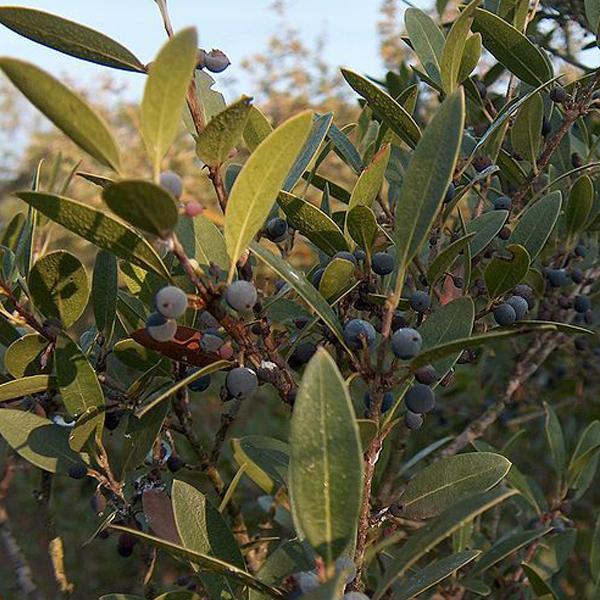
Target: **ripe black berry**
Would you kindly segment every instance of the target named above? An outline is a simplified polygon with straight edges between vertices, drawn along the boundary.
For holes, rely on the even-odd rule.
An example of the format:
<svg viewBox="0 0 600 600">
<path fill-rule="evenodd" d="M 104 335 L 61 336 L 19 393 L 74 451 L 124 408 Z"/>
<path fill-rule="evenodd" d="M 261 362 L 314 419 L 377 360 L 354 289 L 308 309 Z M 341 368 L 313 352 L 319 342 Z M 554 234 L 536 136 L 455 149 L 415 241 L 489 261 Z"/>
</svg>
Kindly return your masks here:
<svg viewBox="0 0 600 600">
<path fill-rule="evenodd" d="M 167 459 L 167 467 L 170 472 L 174 473 L 178 471 L 185 466 L 184 460 L 173 454 Z"/>
<path fill-rule="evenodd" d="M 392 350 L 395 356 L 403 360 L 408 360 L 414 358 L 420 351 L 422 344 L 422 339 L 420 333 L 416 330 L 412 328 L 400 328 L 393 333 L 392 340 Z"/>
<path fill-rule="evenodd" d="M 563 104 L 567 99 L 568 95 L 565 89 L 561 86 L 557 86 L 551 90 L 549 95 L 551 100 L 555 103 L 559 104 Z"/>
<path fill-rule="evenodd" d="M 425 365 L 417 369 L 414 374 L 415 378 L 419 383 L 427 385 L 431 385 L 438 381 L 439 377 L 438 373 L 432 365 Z"/>
<path fill-rule="evenodd" d="M 84 479 L 87 475 L 87 467 L 83 464 L 79 463 L 73 465 L 69 467 L 68 472 L 69 477 L 73 479 L 79 480 Z"/>
<path fill-rule="evenodd" d="M 394 256 L 384 252 L 380 252 L 373 255 L 372 260 L 372 269 L 377 275 L 384 276 L 389 274 L 393 272 L 395 264 Z"/>
<path fill-rule="evenodd" d="M 435 395 L 432 389 L 428 386 L 423 384 L 417 383 L 410 388 L 406 394 L 405 399 L 405 406 L 412 412 L 421 414 L 430 412 L 435 406 Z"/>
<path fill-rule="evenodd" d="M 268 221 L 268 222 L 265 228 L 265 236 L 271 241 L 277 243 L 282 241 L 286 238 L 288 230 L 288 225 L 286 221 L 281 218 L 277 217 Z"/>
<path fill-rule="evenodd" d="M 412 411 L 408 410 L 405 415 L 404 419 L 406 427 L 411 430 L 416 430 L 420 428 L 423 424 L 423 419 L 422 415 L 417 413 L 413 413 Z"/>
<path fill-rule="evenodd" d="M 430 308 L 431 302 L 429 295 L 425 292 L 418 290 L 411 295 L 409 303 L 412 309 L 420 313 L 424 313 Z"/>
<path fill-rule="evenodd" d="M 493 315 L 496 322 L 499 326 L 506 327 L 510 326 L 514 324 L 517 318 L 516 312 L 512 305 L 507 303 L 503 303 L 494 309 Z"/>
</svg>

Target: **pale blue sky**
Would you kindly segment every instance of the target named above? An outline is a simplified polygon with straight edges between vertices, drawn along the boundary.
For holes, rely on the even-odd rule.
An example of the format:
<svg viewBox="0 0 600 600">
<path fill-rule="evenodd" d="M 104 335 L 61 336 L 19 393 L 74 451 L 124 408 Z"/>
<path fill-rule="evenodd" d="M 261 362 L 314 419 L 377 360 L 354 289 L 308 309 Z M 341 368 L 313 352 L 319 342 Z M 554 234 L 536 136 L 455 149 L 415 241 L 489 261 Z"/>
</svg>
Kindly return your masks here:
<svg viewBox="0 0 600 600">
<path fill-rule="evenodd" d="M 235 88 L 235 92 L 253 94 L 243 71 L 237 66 L 242 58 L 265 48 L 268 37 L 278 26 L 277 16 L 268 8 L 273 0 L 168 0 L 175 29 L 190 25 L 198 26 L 202 48 L 220 47 L 229 55 L 233 63 L 227 74 L 239 81 Z M 328 62 L 335 66 L 344 65 L 359 71 L 375 75 L 382 72 L 381 60 L 378 55 L 376 25 L 379 15 L 380 0 L 288 0 L 290 22 L 300 30 L 309 42 L 315 39 L 321 32 L 326 31 L 327 41 L 326 53 Z M 129 48 L 144 62 L 149 62 L 164 39 L 164 34 L 156 5 L 152 0 L 11 0 L 10 4 L 28 6 L 48 11 L 85 24 L 109 35 Z M 33 43 L 2 27 L 0 31 L 0 54 L 20 57 L 36 64 L 56 75 L 65 74 L 86 81 L 105 68 L 79 61 Z M 134 97 L 141 93 L 144 77 L 112 70 L 119 79 L 129 82 Z"/>
</svg>

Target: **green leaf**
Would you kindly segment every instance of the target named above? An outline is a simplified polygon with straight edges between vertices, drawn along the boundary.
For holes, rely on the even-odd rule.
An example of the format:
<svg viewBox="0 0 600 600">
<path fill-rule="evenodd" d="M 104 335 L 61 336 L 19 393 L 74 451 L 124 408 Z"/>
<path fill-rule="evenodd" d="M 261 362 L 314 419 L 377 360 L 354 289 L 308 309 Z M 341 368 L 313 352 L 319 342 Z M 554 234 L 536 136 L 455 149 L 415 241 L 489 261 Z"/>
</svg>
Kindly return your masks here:
<svg viewBox="0 0 600 600">
<path fill-rule="evenodd" d="M 196 65 L 197 55 L 197 36 L 194 28 L 187 28 L 170 38 L 160 51 L 149 69 L 149 74 L 145 87 L 141 108 L 140 123 L 141 133 L 156 177 L 160 170 L 160 162 L 175 139 L 180 123 L 188 89 Z"/>
<path fill-rule="evenodd" d="M 332 123 L 333 117 L 333 113 L 327 113 L 327 114 L 315 117 L 312 124 L 311 130 L 299 154 L 294 162 L 282 187 L 283 190 L 290 192 L 311 164 L 323 142 Z"/>
<path fill-rule="evenodd" d="M 491 548 L 481 555 L 475 566 L 468 575 L 471 577 L 483 573 L 496 564 L 509 557 L 519 550 L 530 545 L 530 544 L 553 530 L 550 527 L 526 531 L 521 531 L 511 535 L 499 541 Z"/>
<path fill-rule="evenodd" d="M 46 317 L 59 319 L 65 328 L 71 327 L 83 313 L 87 306 L 90 292 L 89 279 L 86 270 L 77 257 L 68 252 L 61 250 L 57 250 L 46 255 L 37 260 L 29 274 L 28 283 L 31 299 L 38 310 Z"/>
<path fill-rule="evenodd" d="M 329 303 L 333 303 L 344 294 L 344 292 L 354 285 L 355 281 L 354 273 L 355 267 L 354 262 L 340 258 L 335 258 L 329 262 L 324 271 L 319 284 L 319 292 Z"/>
<path fill-rule="evenodd" d="M 508 217 L 508 211 L 502 210 L 498 210 L 485 213 L 474 219 L 466 225 L 466 232 L 476 234 L 470 243 L 471 254 L 473 258 L 483 251 L 497 235 L 504 225 Z"/>
<path fill-rule="evenodd" d="M 457 89 L 459 82 L 459 75 L 464 51 L 468 35 L 473 19 L 474 12 L 480 0 L 472 0 L 454 22 L 446 38 L 440 62 L 441 72 L 441 77 L 444 91 L 448 94 L 452 93 Z"/>
<path fill-rule="evenodd" d="M 281 544 L 270 554 L 261 567 L 256 576 L 262 581 L 270 585 L 275 585 L 287 577 L 292 573 L 309 570 L 314 568 L 314 563 L 308 557 L 301 543 L 295 540 L 292 540 Z M 267 597 L 260 593 L 250 589 L 249 600 L 265 600 Z"/>
<path fill-rule="evenodd" d="M 478 494 L 450 507 L 438 517 L 411 535 L 398 551 L 394 559 L 389 563 L 385 575 L 371 600 L 380 600 L 389 588 L 393 584 L 424 555 L 464 525 L 495 506 L 503 502 L 518 492 L 514 490 L 504 490 L 499 487 L 486 492 Z M 392 534 L 387 537 L 378 549 L 389 546 L 397 542 L 397 536 Z"/>
<path fill-rule="evenodd" d="M 557 597 L 548 583 L 544 579 L 540 570 L 536 566 L 522 562 L 522 567 L 531 588 L 537 598 L 543 598 L 544 600 L 548 600 L 547 596 L 552 599 L 557 599 Z"/>
<path fill-rule="evenodd" d="M 498 297 L 522 281 L 528 271 L 531 260 L 528 252 L 523 246 L 513 243 L 506 246 L 506 251 L 510 253 L 510 258 L 498 257 L 494 257 L 488 264 L 485 270 L 484 277 L 489 297 L 494 298 Z"/>
<path fill-rule="evenodd" d="M 441 85 L 440 66 L 445 40 L 444 35 L 434 21 L 426 13 L 419 9 L 411 7 L 406 9 L 404 17 L 406 29 L 413 48 L 426 72 L 432 80 Z"/>
<path fill-rule="evenodd" d="M 538 47 L 534 44 L 523 34 L 510 24 L 500 17 L 484 9 L 476 9 L 472 26 L 473 30 L 482 34 L 483 44 L 490 53 L 511 72 L 523 81 L 531 85 L 536 86 L 549 80 L 552 76 L 552 72 L 548 62 Z"/>
<path fill-rule="evenodd" d="M 270 123 L 260 109 L 252 105 L 243 133 L 243 138 L 246 145 L 251 153 L 269 136 L 273 129 Z"/>
<path fill-rule="evenodd" d="M 116 316 L 118 285 L 118 268 L 116 259 L 113 254 L 105 250 L 99 250 L 96 256 L 94 267 L 92 282 L 92 306 L 97 329 L 104 334 L 107 338 L 111 338 L 114 327 Z"/>
<path fill-rule="evenodd" d="M 151 245 L 133 229 L 105 214 L 87 205 L 65 197 L 38 192 L 19 192 L 15 195 L 52 220 L 101 248 L 109 251 L 118 257 L 131 262 L 149 271 L 153 271 L 165 279 L 169 279 L 169 273 L 161 259 Z"/>
<path fill-rule="evenodd" d="M 332 255 L 339 251 L 348 251 L 348 245 L 340 229 L 332 219 L 317 207 L 305 200 L 282 190 L 278 197 L 278 202 L 291 225 L 306 237 L 321 250 L 327 254 Z"/>
<path fill-rule="evenodd" d="M 567 234 L 569 237 L 574 236 L 579 231 L 584 228 L 591 212 L 594 200 L 594 192 L 592 180 L 586 175 L 582 175 L 573 185 L 569 194 L 569 200 L 565 212 Z"/>
<path fill-rule="evenodd" d="M 595 581 L 600 581 L 600 514 L 596 519 L 590 552 L 590 570 L 594 577 Z"/>
<path fill-rule="evenodd" d="M 430 286 L 434 286 L 438 279 L 442 277 L 452 266 L 458 257 L 475 237 L 475 233 L 471 233 L 453 242 L 443 249 L 434 259 L 430 264 L 427 271 L 427 279 Z"/>
<path fill-rule="evenodd" d="M 391 145 L 385 144 L 375 155 L 372 161 L 363 171 L 359 177 L 352 191 L 349 204 L 349 209 L 359 206 L 365 206 L 370 208 L 377 197 L 382 187 L 387 166 L 389 161 L 391 149 Z"/>
<path fill-rule="evenodd" d="M 154 600 L 201 600 L 201 597 L 197 594 L 193 592 L 189 591 L 174 591 L 172 592 L 168 592 L 154 598 Z"/>
<path fill-rule="evenodd" d="M 237 261 L 265 221 L 296 158 L 308 136 L 312 121 L 312 112 L 306 111 L 289 119 L 268 136 L 251 155 L 238 176 L 231 192 L 227 205 L 225 217 L 225 241 L 231 261 L 230 277 Z"/>
<path fill-rule="evenodd" d="M 346 164 L 352 168 L 354 172 L 359 174 L 363 170 L 364 166 L 361 157 L 353 143 L 349 139 L 345 132 L 332 123 L 327 134 L 334 146 L 335 151 Z"/>
<path fill-rule="evenodd" d="M 585 470 L 591 467 L 595 473 L 597 465 L 597 457 L 600 450 L 600 421 L 596 420 L 589 424 L 579 438 L 576 446 L 569 461 L 567 472 L 567 482 L 570 487 L 577 490 L 582 495 L 586 488 L 581 484 L 585 483 L 589 485 L 588 478 L 584 476 Z"/>
<path fill-rule="evenodd" d="M 153 235 L 164 238 L 174 230 L 178 220 L 178 210 L 173 197 L 163 188 L 149 181 L 137 180 L 124 180 L 110 185 L 103 190 L 102 195 L 105 204 L 118 216 L 135 227 Z"/>
<path fill-rule="evenodd" d="M 202 215 L 191 218 L 180 219 L 176 231 L 177 234 L 188 255 L 195 258 L 199 265 L 204 268 L 209 267 L 212 263 L 227 273 L 229 266 L 229 259 L 223 235 L 220 229 L 211 221 Z"/>
<path fill-rule="evenodd" d="M 471 335 L 475 314 L 475 307 L 471 297 L 463 297 L 454 300 L 438 308 L 425 320 L 419 330 L 423 340 L 422 353 L 431 349 Z M 433 364 L 441 378 L 450 370 L 461 354 L 457 353 L 453 356 L 449 356 L 441 361 Z"/>
<path fill-rule="evenodd" d="M 57 386 L 54 378 L 48 375 L 31 375 L 0 384 L 0 402 L 3 402 L 21 397 L 44 392 Z"/>
<path fill-rule="evenodd" d="M 417 124 L 406 109 L 385 92 L 365 78 L 358 74 L 350 70 L 342 68 L 341 71 L 344 78 L 353 89 L 361 96 L 366 99 L 369 105 L 373 110 L 384 122 L 387 126 L 412 148 L 415 147 L 421 136 L 421 132 Z"/>
<path fill-rule="evenodd" d="M 445 579 L 461 568 L 473 561 L 481 554 L 481 550 L 469 550 L 457 553 L 430 564 L 419 570 L 417 574 L 407 578 L 402 582 L 401 589 L 393 595 L 394 600 L 411 600 Z"/>
<path fill-rule="evenodd" d="M 55 352 L 55 361 L 57 385 L 64 404 L 70 415 L 77 418 L 90 410 L 95 410 L 96 417 L 94 423 L 98 429 L 102 428 L 104 421 L 104 412 L 97 409 L 104 407 L 104 396 L 94 369 L 80 349 L 70 338 L 63 334 L 57 340 Z"/>
<path fill-rule="evenodd" d="M 244 570 L 222 560 L 202 553 L 187 549 L 182 546 L 169 542 L 135 529 L 131 529 L 118 525 L 111 525 L 110 528 L 119 531 L 128 533 L 138 538 L 142 541 L 154 547 L 165 551 L 174 556 L 193 563 L 201 569 L 222 575 L 241 584 L 257 590 L 267 594 L 271 597 L 282 600 L 285 596 L 276 589 L 263 583 L 259 580 Z"/>
<path fill-rule="evenodd" d="M 566 448 L 563 430 L 556 414 L 552 407 L 548 404 L 544 402 L 545 414 L 545 422 L 544 424 L 546 437 L 551 454 L 554 467 L 559 477 L 563 476 L 566 466 Z"/>
<path fill-rule="evenodd" d="M 509 240 L 511 244 L 518 244 L 524 247 L 528 252 L 532 261 L 537 257 L 544 247 L 554 228 L 561 210 L 562 200 L 561 192 L 555 191 L 542 198 L 532 205 L 527 208 L 521 215 L 513 231 Z"/>
<path fill-rule="evenodd" d="M 562 329 L 558 323 L 539 321 L 521 321 L 516 325 L 508 329 L 501 328 L 493 329 L 486 333 L 443 343 L 424 350 L 412 361 L 410 366 L 413 370 L 417 368 L 453 354 L 458 353 L 467 348 L 474 348 L 487 345 L 496 341 L 501 341 L 536 331 L 563 331 L 572 333 L 576 333 L 567 329 Z"/>
<path fill-rule="evenodd" d="M 463 83 L 477 66 L 481 57 L 482 47 L 482 39 L 480 34 L 476 33 L 467 38 L 463 52 L 458 77 L 458 83 Z"/>
<path fill-rule="evenodd" d="M 358 205 L 348 211 L 346 217 L 346 226 L 351 239 L 367 252 L 371 250 L 380 230 L 374 213 L 369 207 Z"/>
<path fill-rule="evenodd" d="M 363 468 L 359 435 L 348 389 L 335 363 L 325 350 L 319 349 L 307 365 L 298 392 L 291 421 L 290 446 L 289 489 L 293 516 L 298 530 L 329 565 L 343 553 L 356 531 L 362 496 Z"/>
<path fill-rule="evenodd" d="M 139 596 L 127 594 L 122 594 L 116 593 L 114 594 L 110 594 L 102 596 L 99 600 L 145 600 L 144 598 Z"/>
<path fill-rule="evenodd" d="M 516 117 L 510 130 L 511 143 L 514 150 L 524 158 L 533 164 L 536 164 L 542 137 L 542 123 L 544 115 L 544 106 L 541 94 L 536 94 L 526 101 L 521 107 L 517 113 Z"/>
<path fill-rule="evenodd" d="M 463 129 L 465 105 L 463 91 L 458 91 L 446 99 L 437 110 L 433 119 L 427 127 L 424 134 L 414 152 L 405 175 L 400 192 L 400 199 L 396 208 L 394 239 L 396 244 L 397 272 L 403 271 L 418 252 L 423 242 L 427 237 L 432 224 L 440 208 L 453 174 L 461 143 Z M 434 170 L 432 164 L 437 165 Z"/>
<path fill-rule="evenodd" d="M 592 31 L 597 32 L 600 24 L 600 3 L 596 0 L 584 0 L 585 15 L 588 22 Z"/>
<path fill-rule="evenodd" d="M 30 8 L 11 6 L 1 6 L 0 11 L 0 23 L 19 34 L 43 45 L 83 60 L 118 69 L 129 71 L 141 72 L 145 71 L 144 65 L 126 48 L 114 40 L 101 33 L 80 24 L 49 13 Z"/>
<path fill-rule="evenodd" d="M 211 364 L 193 371 L 188 375 L 167 388 L 161 391 L 137 411 L 136 415 L 141 418 L 160 404 L 164 402 L 172 396 L 179 390 L 185 388 L 186 386 L 202 376 L 208 375 L 231 366 L 230 360 L 218 360 Z"/>
<path fill-rule="evenodd" d="M 4 366 L 6 371 L 15 378 L 20 378 L 26 375 L 31 375 L 36 374 L 43 370 L 48 370 L 48 364 L 42 369 L 41 360 L 42 356 L 46 357 L 46 350 L 49 344 L 48 340 L 37 333 L 31 333 L 23 336 L 14 341 L 7 349 L 4 355 Z"/>
<path fill-rule="evenodd" d="M 343 333 L 337 316 L 329 305 L 321 295 L 307 280 L 305 276 L 297 271 L 286 261 L 278 257 L 256 243 L 253 243 L 250 248 L 257 258 L 271 268 L 274 272 L 294 289 L 298 294 L 317 314 L 332 331 L 336 336 L 342 345 L 347 348 L 343 337 Z"/>
<path fill-rule="evenodd" d="M 227 524 L 217 509 L 211 505 L 206 496 L 187 483 L 179 480 L 174 480 L 172 488 L 172 501 L 175 521 L 182 546 L 187 549 L 198 553 L 208 555 L 225 561 L 244 571 L 245 564 L 236 541 Z M 211 598 L 235 598 L 235 588 L 231 586 L 229 580 L 221 574 L 201 573 L 200 578 L 207 589 Z"/>
<path fill-rule="evenodd" d="M 277 439 L 263 436 L 254 435 L 240 438 L 235 438 L 231 441 L 233 457 L 239 466 L 245 465 L 245 473 L 263 490 L 268 494 L 274 494 L 280 486 L 287 486 L 289 458 L 289 445 Z"/>
<path fill-rule="evenodd" d="M 35 466 L 51 473 L 68 471 L 69 467 L 81 463 L 80 457 L 69 447 L 68 440 L 70 429 L 56 425 L 49 420 L 32 413 L 10 409 L 0 409 L 0 434 L 8 444 L 12 448 L 23 458 Z"/>
<path fill-rule="evenodd" d="M 488 453 L 466 453 L 440 459 L 420 471 L 409 481 L 400 500 L 404 516 L 413 519 L 423 519 L 437 516 L 451 505 L 461 501 L 475 493 L 487 491 L 503 479 L 511 467 L 511 463 L 500 454 Z"/>
<path fill-rule="evenodd" d="M 0 60 L 0 68 L 12 82 L 45 116 L 76 144 L 98 161 L 116 171 L 120 170 L 120 155 L 118 147 L 105 122 L 84 100 L 46 72 L 29 63 L 3 56 Z"/>
<path fill-rule="evenodd" d="M 251 110 L 251 98 L 242 95 L 242 98 L 212 118 L 196 139 L 196 154 L 206 165 L 220 165 L 226 161 L 231 151 L 241 138 Z"/>
</svg>

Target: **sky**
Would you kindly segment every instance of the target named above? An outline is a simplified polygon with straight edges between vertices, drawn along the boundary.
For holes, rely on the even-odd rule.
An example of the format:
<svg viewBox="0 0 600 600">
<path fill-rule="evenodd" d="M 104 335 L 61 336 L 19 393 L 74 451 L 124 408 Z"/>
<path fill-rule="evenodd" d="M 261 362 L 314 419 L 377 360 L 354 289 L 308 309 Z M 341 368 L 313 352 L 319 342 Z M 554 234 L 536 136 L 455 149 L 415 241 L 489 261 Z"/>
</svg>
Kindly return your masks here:
<svg viewBox="0 0 600 600">
<path fill-rule="evenodd" d="M 194 24 L 198 29 L 201 46 L 208 49 L 215 47 L 222 49 L 231 58 L 232 65 L 226 74 L 238 81 L 228 95 L 243 93 L 252 94 L 247 76 L 242 69 L 237 66 L 242 58 L 265 49 L 269 37 L 278 27 L 278 18 L 270 8 L 272 0 L 169 0 L 169 8 L 175 30 Z M 382 68 L 378 52 L 378 41 L 376 30 L 380 0 L 288 0 L 288 20 L 303 33 L 309 45 L 325 30 L 327 42 L 326 50 L 328 62 L 334 66 L 345 65 L 357 71 L 378 74 Z M 152 0 L 12 0 L 9 4 L 27 6 L 47 11 L 84 24 L 108 35 L 126 46 L 145 63 L 151 60 L 165 39 L 157 7 Z M 110 70 L 117 79 L 128 83 L 128 94 L 133 98 L 140 96 L 143 88 L 143 76 L 112 70 L 80 61 L 34 43 L 4 28 L 0 28 L 0 55 L 15 56 L 29 61 L 57 76 L 64 74 L 84 82 L 96 76 L 100 69 Z"/>
</svg>

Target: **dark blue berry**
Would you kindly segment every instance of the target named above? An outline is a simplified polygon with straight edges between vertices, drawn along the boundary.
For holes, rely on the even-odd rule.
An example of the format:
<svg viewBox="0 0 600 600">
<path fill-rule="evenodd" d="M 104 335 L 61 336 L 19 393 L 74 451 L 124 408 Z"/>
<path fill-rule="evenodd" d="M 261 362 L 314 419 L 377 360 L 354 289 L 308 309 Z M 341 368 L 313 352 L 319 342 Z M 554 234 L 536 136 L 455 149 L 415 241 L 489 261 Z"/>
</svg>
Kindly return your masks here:
<svg viewBox="0 0 600 600">
<path fill-rule="evenodd" d="M 313 286 L 318 289 L 325 270 L 325 268 L 320 268 L 316 270 L 315 270 L 313 274 L 312 273 L 311 281 Z"/>
<path fill-rule="evenodd" d="M 415 378 L 419 383 L 427 385 L 431 385 L 438 381 L 439 376 L 435 368 L 431 365 L 425 365 L 417 369 L 414 374 Z"/>
<path fill-rule="evenodd" d="M 429 295 L 425 291 L 416 290 L 411 296 L 409 301 L 411 308 L 417 312 L 422 313 L 426 312 L 430 308 L 431 302 Z"/>
<path fill-rule="evenodd" d="M 432 389 L 428 386 L 423 384 L 417 383 L 410 388 L 406 394 L 404 401 L 407 408 L 412 412 L 422 414 L 430 412 L 435 406 L 435 395 Z"/>
<path fill-rule="evenodd" d="M 506 303 L 513 307 L 515 311 L 517 320 L 522 320 L 526 315 L 529 309 L 529 305 L 526 299 L 521 296 L 513 295 L 507 299 Z"/>
<path fill-rule="evenodd" d="M 308 363 L 309 361 L 316 352 L 317 348 L 313 342 L 309 341 L 305 341 L 300 343 L 295 347 L 288 360 L 289 365 L 293 368 L 296 369 Z"/>
<path fill-rule="evenodd" d="M 357 248 L 358 249 L 354 250 L 354 255 L 357 261 L 360 262 L 364 262 L 366 259 L 366 253 L 364 250 Z"/>
<path fill-rule="evenodd" d="M 84 479 L 87 475 L 87 467 L 83 464 L 79 463 L 73 465 L 69 467 L 68 472 L 69 477 L 77 480 Z"/>
<path fill-rule="evenodd" d="M 265 236 L 271 241 L 277 243 L 282 241 L 286 238 L 288 230 L 288 225 L 286 221 L 280 217 L 276 217 L 268 221 L 265 230 Z"/>
<path fill-rule="evenodd" d="M 361 349 L 365 345 L 368 347 L 372 346 L 376 338 L 376 332 L 373 326 L 367 321 L 360 319 L 353 319 L 347 323 L 344 329 L 344 339 L 350 348 L 356 350 Z"/>
<path fill-rule="evenodd" d="M 258 387 L 258 380 L 255 372 L 250 369 L 243 367 L 237 367 L 228 372 L 226 379 L 226 387 L 228 392 L 235 398 L 246 398 L 252 396 Z"/>
<path fill-rule="evenodd" d="M 456 193 L 456 189 L 452 181 L 449 185 L 444 198 L 444 203 L 448 203 L 452 201 L 455 197 Z"/>
<path fill-rule="evenodd" d="M 585 275 L 582 269 L 576 267 L 572 269 L 570 274 L 571 278 L 574 283 L 579 284 L 583 282 L 585 278 Z"/>
<path fill-rule="evenodd" d="M 517 319 L 516 311 L 511 305 L 507 303 L 503 303 L 496 307 L 493 312 L 494 319 L 499 326 L 506 327 L 513 325 Z"/>
<path fill-rule="evenodd" d="M 423 424 L 423 418 L 421 414 L 415 413 L 409 410 L 405 414 L 404 420 L 406 427 L 411 430 L 416 430 L 420 428 Z"/>
<path fill-rule="evenodd" d="M 575 248 L 575 255 L 578 257 L 582 258 L 586 257 L 587 253 L 587 249 L 582 244 L 578 244 Z"/>
<path fill-rule="evenodd" d="M 332 258 L 335 259 L 341 259 L 349 261 L 356 265 L 357 264 L 357 260 L 355 256 L 351 252 L 345 251 L 340 251 L 335 254 L 334 254 Z"/>
<path fill-rule="evenodd" d="M 194 392 L 203 392 L 205 391 L 210 387 L 211 379 L 210 375 L 204 375 L 196 379 L 187 385 L 188 389 Z M 200 369 L 194 369 L 194 371 L 198 371 Z"/>
<path fill-rule="evenodd" d="M 567 281 L 567 275 L 565 269 L 549 269 L 546 271 L 546 275 L 551 287 L 557 288 L 566 285 Z"/>
<path fill-rule="evenodd" d="M 243 280 L 239 280 L 231 283 L 228 288 L 226 294 L 226 300 L 230 307 L 237 311 L 248 311 L 257 303 L 257 292 L 255 286 L 250 282 Z"/>
<path fill-rule="evenodd" d="M 422 339 L 420 333 L 416 330 L 412 328 L 401 328 L 396 330 L 392 336 L 392 350 L 395 356 L 403 360 L 413 359 L 419 352 L 422 345 Z"/>
<path fill-rule="evenodd" d="M 179 471 L 185 465 L 184 461 L 175 455 L 171 455 L 167 461 L 167 467 L 170 472 L 175 473 Z"/>
<path fill-rule="evenodd" d="M 591 309 L 591 303 L 590 299 L 586 296 L 582 295 L 577 295 L 574 300 L 573 306 L 576 312 L 581 313 L 585 313 Z"/>
<path fill-rule="evenodd" d="M 511 198 L 507 196 L 499 196 L 493 200 L 493 206 L 494 210 L 510 210 L 512 203 Z"/>
<path fill-rule="evenodd" d="M 384 276 L 389 274 L 393 272 L 395 264 L 395 260 L 393 256 L 389 254 L 384 252 L 380 252 L 373 255 L 372 260 L 372 269 L 377 275 Z"/>
</svg>

